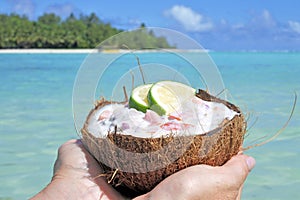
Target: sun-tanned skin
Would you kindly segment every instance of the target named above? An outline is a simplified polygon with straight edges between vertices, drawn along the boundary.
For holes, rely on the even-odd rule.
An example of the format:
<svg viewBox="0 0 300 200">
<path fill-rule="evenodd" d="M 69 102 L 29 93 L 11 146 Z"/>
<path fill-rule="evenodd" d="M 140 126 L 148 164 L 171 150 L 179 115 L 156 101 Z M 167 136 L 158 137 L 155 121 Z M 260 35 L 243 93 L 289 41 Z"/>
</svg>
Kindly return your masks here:
<svg viewBox="0 0 300 200">
<path fill-rule="evenodd" d="M 241 154 L 235 156 L 224 165 L 220 167 L 214 167 L 206 165 L 198 165 L 189 167 L 174 174 L 167 178 L 159 184 L 150 192 L 141 196 L 135 198 L 135 200 L 146 200 L 153 199 L 166 200 L 183 199 L 190 200 L 188 199 L 225 200 L 233 200 L 240 199 L 243 184 L 247 176 L 255 164 L 255 160 L 251 157 Z M 54 174 L 52 180 L 45 188 L 32 198 L 32 200 L 43 199 L 47 200 L 54 199 L 70 199 L 74 200 L 79 199 L 92 200 L 105 199 L 114 200 L 126 198 L 111 187 L 104 178 L 98 175 L 102 173 L 102 170 L 96 161 L 83 146 L 81 140 L 70 140 L 62 145 L 58 151 L 58 156 L 54 168 Z"/>
</svg>

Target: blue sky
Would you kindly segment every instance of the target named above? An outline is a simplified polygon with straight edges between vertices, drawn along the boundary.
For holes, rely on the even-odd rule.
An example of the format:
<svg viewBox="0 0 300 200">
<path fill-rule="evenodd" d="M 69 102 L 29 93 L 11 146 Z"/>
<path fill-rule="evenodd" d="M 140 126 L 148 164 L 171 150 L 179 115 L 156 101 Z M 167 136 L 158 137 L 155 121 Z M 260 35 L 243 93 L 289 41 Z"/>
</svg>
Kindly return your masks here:
<svg viewBox="0 0 300 200">
<path fill-rule="evenodd" d="M 228 0 L 224 1 L 216 0 L 194 1 L 188 0 L 184 1 L 176 0 L 153 0 L 149 1 L 135 0 L 122 1 L 120 0 L 111 0 L 107 1 L 97 0 L 93 1 L 85 0 L 47 0 L 0 0 L 0 13 L 11 13 L 26 14 L 30 19 L 34 19 L 46 12 L 53 12 L 64 18 L 73 12 L 77 15 L 81 14 L 88 14 L 95 12 L 103 21 L 111 24 L 112 26 L 126 30 L 133 29 L 139 27 L 142 22 L 148 26 L 170 28 L 179 31 L 188 35 L 199 42 L 202 46 L 208 49 L 219 50 L 300 50 L 300 16 L 299 12 L 300 4 L 300 0 L 287 0 L 283 1 L 271 0 L 253 0 L 249 1 L 235 0 Z"/>
</svg>

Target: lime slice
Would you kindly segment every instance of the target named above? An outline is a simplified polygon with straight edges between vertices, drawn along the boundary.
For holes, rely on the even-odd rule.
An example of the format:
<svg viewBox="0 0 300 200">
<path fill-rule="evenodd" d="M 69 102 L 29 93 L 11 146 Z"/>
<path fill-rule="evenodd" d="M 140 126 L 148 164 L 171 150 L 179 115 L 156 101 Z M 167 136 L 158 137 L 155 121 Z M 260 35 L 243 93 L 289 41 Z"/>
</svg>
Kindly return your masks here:
<svg viewBox="0 0 300 200">
<path fill-rule="evenodd" d="M 129 100 L 129 108 L 134 108 L 137 110 L 144 112 L 146 112 L 147 109 L 149 109 L 149 105 L 147 97 L 149 91 L 152 85 L 153 84 L 145 84 L 147 85 L 142 85 L 137 87 L 133 90 Z"/>
<path fill-rule="evenodd" d="M 180 112 L 182 103 L 190 98 L 195 95 L 196 91 L 195 89 L 187 85 L 178 82 L 170 81 L 161 81 L 159 82 L 158 82 L 153 85 L 148 93 L 148 100 L 150 105 L 150 109 L 154 110 L 156 112 L 160 115 L 168 115 L 175 112 Z"/>
</svg>

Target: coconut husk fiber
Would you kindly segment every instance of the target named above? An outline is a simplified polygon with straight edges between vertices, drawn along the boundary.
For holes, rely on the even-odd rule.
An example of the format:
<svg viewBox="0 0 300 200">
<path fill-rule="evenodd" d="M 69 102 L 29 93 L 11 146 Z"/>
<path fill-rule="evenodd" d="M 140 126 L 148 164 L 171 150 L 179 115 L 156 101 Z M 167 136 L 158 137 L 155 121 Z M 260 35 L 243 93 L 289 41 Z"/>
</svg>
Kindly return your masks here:
<svg viewBox="0 0 300 200">
<path fill-rule="evenodd" d="M 177 136 L 171 133 L 169 135 L 157 138 L 141 138 L 129 135 L 123 135 L 116 126 L 114 131 L 108 133 L 107 137 L 96 137 L 87 131 L 88 122 L 85 123 L 81 131 L 84 144 L 89 151 L 98 161 L 104 170 L 104 175 L 109 183 L 118 190 L 132 197 L 141 194 L 143 194 L 151 190 L 164 179 L 169 176 L 178 171 L 193 165 L 201 164 L 205 164 L 213 166 L 220 166 L 227 162 L 230 158 L 238 153 L 243 141 L 246 130 L 246 123 L 243 115 L 238 107 L 228 102 L 215 97 L 202 90 L 198 90 L 196 96 L 206 101 L 219 102 L 238 113 L 230 120 L 224 120 L 220 126 L 204 134 L 198 135 L 197 134 L 182 136 Z M 88 118 L 98 109 L 112 102 L 102 100 L 96 105 L 95 109 L 90 112 Z"/>
</svg>

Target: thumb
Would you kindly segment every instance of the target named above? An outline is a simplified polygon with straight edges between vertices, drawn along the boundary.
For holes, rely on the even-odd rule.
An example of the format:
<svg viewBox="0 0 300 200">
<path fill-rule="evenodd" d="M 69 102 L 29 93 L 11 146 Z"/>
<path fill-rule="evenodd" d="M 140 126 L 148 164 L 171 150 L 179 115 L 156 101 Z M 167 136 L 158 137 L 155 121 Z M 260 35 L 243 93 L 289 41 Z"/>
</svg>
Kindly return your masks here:
<svg viewBox="0 0 300 200">
<path fill-rule="evenodd" d="M 227 169 L 226 170 L 237 178 L 239 177 L 243 177 L 243 180 L 245 180 L 250 171 L 254 168 L 256 162 L 254 158 L 247 155 L 239 154 L 237 155 L 232 157 L 228 162 L 223 165 L 223 169 Z"/>
</svg>

